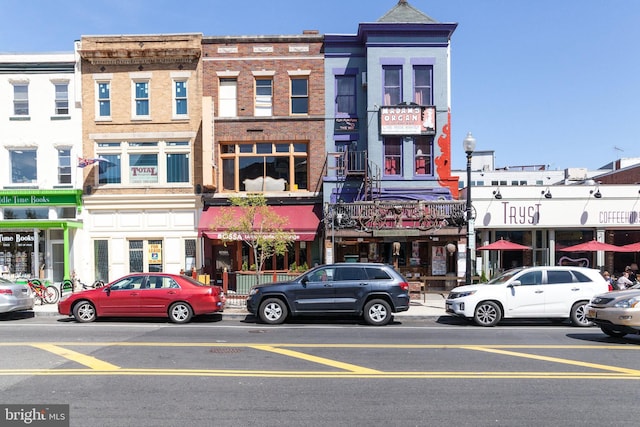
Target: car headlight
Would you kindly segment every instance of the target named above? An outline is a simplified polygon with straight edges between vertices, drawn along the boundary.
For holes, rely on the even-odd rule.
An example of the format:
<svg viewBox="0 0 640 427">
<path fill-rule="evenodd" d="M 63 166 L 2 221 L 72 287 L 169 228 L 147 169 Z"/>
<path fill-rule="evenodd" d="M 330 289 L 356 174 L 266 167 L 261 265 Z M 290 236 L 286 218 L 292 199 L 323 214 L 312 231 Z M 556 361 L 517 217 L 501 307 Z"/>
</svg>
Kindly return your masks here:
<svg viewBox="0 0 640 427">
<path fill-rule="evenodd" d="M 476 290 L 471 291 L 457 292 L 454 297 L 454 299 L 456 298 L 460 298 L 470 296 L 476 293 Z"/>
<path fill-rule="evenodd" d="M 254 295 L 258 293 L 259 293 L 259 288 L 252 288 L 249 293 L 250 296 Z"/>
<path fill-rule="evenodd" d="M 614 307 L 619 308 L 635 308 L 638 304 L 640 301 L 639 297 L 633 297 L 624 300 L 618 301 L 614 306 Z"/>
</svg>

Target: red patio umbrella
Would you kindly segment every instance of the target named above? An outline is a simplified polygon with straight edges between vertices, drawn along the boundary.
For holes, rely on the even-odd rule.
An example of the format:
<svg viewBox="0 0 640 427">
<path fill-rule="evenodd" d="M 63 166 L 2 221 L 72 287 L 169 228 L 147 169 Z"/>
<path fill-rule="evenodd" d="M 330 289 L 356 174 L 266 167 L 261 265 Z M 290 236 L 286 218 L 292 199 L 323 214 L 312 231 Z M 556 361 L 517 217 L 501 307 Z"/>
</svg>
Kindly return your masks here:
<svg viewBox="0 0 640 427">
<path fill-rule="evenodd" d="M 594 240 L 590 240 L 592 241 L 585 242 L 575 245 L 566 247 L 558 250 L 568 252 L 593 252 L 597 251 L 620 252 L 631 252 L 633 251 L 622 247 Z"/>
<path fill-rule="evenodd" d="M 531 247 L 530 247 L 501 239 L 497 241 L 478 248 L 476 249 L 481 250 L 502 250 L 500 251 L 507 250 L 531 250 Z"/>
<path fill-rule="evenodd" d="M 640 242 L 635 242 L 637 243 L 628 244 L 621 247 L 625 249 L 629 252 L 640 252 Z"/>
<path fill-rule="evenodd" d="M 508 241 L 501 239 L 499 240 L 481 247 L 476 248 L 479 250 L 498 250 L 498 262 L 497 264 L 500 269 L 501 264 L 502 252 L 505 251 L 518 251 L 531 250 L 531 247 Z"/>
</svg>

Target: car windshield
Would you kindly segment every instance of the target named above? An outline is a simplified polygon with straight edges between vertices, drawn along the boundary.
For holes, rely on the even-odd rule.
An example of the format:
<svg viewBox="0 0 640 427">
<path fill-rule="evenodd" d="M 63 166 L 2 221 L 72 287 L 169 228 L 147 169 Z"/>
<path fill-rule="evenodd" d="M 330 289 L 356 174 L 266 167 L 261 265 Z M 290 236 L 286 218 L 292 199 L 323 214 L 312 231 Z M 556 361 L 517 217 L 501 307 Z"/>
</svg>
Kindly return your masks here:
<svg viewBox="0 0 640 427">
<path fill-rule="evenodd" d="M 523 270 L 520 268 L 516 269 L 509 270 L 487 282 L 486 284 L 491 285 L 495 285 L 502 284 L 508 281 L 517 274 L 521 272 Z"/>
</svg>

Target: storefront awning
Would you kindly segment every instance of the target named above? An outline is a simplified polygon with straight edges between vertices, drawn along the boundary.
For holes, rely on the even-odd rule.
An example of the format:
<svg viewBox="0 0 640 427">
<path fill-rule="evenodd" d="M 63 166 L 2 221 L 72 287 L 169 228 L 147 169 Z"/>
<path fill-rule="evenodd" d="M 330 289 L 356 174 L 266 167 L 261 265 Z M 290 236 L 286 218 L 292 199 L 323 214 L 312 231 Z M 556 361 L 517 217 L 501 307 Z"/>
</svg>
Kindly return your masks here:
<svg viewBox="0 0 640 427">
<path fill-rule="evenodd" d="M 268 206 L 275 214 L 288 219 L 287 224 L 282 230 L 291 231 L 295 234 L 296 240 L 305 241 L 312 241 L 316 238 L 320 221 L 321 211 L 321 205 L 297 205 L 281 206 Z M 239 210 L 242 208 L 228 206 L 226 207 L 210 207 L 205 211 L 201 215 L 198 228 L 199 234 L 204 235 L 210 239 L 215 240 L 220 240 L 225 238 L 226 229 L 214 228 L 214 226 L 224 210 Z"/>
</svg>

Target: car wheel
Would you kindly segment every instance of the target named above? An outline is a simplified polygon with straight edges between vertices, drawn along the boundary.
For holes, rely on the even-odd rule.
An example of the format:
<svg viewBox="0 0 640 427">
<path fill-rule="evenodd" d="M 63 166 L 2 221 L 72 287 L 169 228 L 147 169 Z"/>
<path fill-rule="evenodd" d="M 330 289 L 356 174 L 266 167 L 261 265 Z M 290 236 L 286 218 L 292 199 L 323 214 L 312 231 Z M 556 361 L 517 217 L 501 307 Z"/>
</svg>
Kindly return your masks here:
<svg viewBox="0 0 640 427">
<path fill-rule="evenodd" d="M 587 302 L 583 301 L 582 302 L 578 302 L 573 305 L 571 309 L 570 316 L 571 321 L 573 326 L 584 327 L 590 326 L 593 324 L 586 318 L 586 308 Z"/>
<path fill-rule="evenodd" d="M 474 314 L 474 321 L 477 325 L 481 326 L 490 327 L 494 326 L 501 320 L 502 316 L 502 312 L 498 304 L 491 301 L 484 301 L 479 304 L 476 308 Z"/>
<path fill-rule="evenodd" d="M 44 300 L 46 303 L 53 304 L 57 303 L 59 299 L 59 293 L 58 289 L 54 286 L 48 286 L 43 289 L 44 296 Z"/>
<path fill-rule="evenodd" d="M 627 333 L 619 330 L 617 330 L 609 326 L 601 326 L 601 328 L 602 332 L 611 337 L 619 338 L 623 337 L 628 334 Z"/>
<path fill-rule="evenodd" d="M 286 318 L 288 314 L 288 310 L 284 302 L 277 298 L 269 298 L 260 304 L 258 315 L 260 320 L 265 323 L 270 324 L 279 324 L 283 323 Z"/>
<path fill-rule="evenodd" d="M 174 323 L 180 324 L 189 322 L 193 316 L 193 311 L 189 304 L 182 302 L 176 302 L 170 306 L 169 311 L 169 319 Z"/>
<path fill-rule="evenodd" d="M 364 318 L 367 323 L 371 325 L 378 326 L 382 326 L 388 324 L 392 318 L 392 314 L 390 305 L 384 300 L 376 299 L 377 300 L 372 300 L 367 303 L 364 308 Z"/>
<path fill-rule="evenodd" d="M 95 321 L 97 317 L 96 311 L 94 305 L 90 302 L 85 300 L 79 302 L 74 306 L 73 311 L 73 315 L 76 320 L 81 323 L 86 323 Z"/>
</svg>

